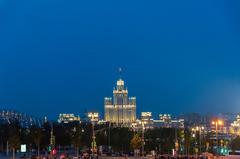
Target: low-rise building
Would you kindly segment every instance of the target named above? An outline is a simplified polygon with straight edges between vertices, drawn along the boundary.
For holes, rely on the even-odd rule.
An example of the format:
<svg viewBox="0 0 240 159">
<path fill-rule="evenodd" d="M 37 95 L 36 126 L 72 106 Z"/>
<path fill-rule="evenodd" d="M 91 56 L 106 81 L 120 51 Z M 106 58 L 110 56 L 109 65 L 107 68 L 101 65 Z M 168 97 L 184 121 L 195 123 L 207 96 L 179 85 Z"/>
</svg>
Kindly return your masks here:
<svg viewBox="0 0 240 159">
<path fill-rule="evenodd" d="M 235 122 L 234 120 L 232 124 L 231 122 L 230 130 L 230 133 L 234 135 L 240 135 L 240 115 L 237 115 Z"/>
<path fill-rule="evenodd" d="M 100 122 L 99 121 L 99 113 L 97 112 L 89 112 L 87 113 L 88 119 L 88 121 L 96 123 Z"/>
<path fill-rule="evenodd" d="M 153 128 L 153 123 L 152 112 L 141 112 L 141 122 L 143 122 L 145 126 L 146 129 L 151 128 Z"/>
<path fill-rule="evenodd" d="M 75 114 L 60 113 L 62 114 L 59 114 L 58 122 L 61 123 L 65 123 L 76 122 L 80 122 L 80 117 L 78 116 L 73 115 Z"/>
<path fill-rule="evenodd" d="M 169 114 L 160 114 L 159 116 L 159 120 L 153 120 L 153 126 L 154 128 L 163 127 L 167 127 L 171 128 L 169 127 L 178 128 L 184 128 L 184 119 L 173 119 L 171 115 Z"/>
<path fill-rule="evenodd" d="M 159 115 L 159 119 L 155 120 L 152 117 L 152 113 L 150 112 L 142 112 L 141 115 L 141 119 L 136 120 L 136 122 L 132 123 L 132 126 L 133 130 L 145 129 L 160 128 L 184 128 L 184 119 L 173 119 L 170 114 L 161 114 Z"/>
</svg>

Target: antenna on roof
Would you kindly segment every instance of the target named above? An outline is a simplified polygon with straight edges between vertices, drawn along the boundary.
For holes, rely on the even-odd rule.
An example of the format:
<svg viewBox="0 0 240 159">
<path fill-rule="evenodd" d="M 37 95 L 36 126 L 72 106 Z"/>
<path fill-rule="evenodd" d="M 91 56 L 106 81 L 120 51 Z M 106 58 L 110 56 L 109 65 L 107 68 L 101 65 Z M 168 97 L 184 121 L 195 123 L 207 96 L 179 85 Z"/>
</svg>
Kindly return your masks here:
<svg viewBox="0 0 240 159">
<path fill-rule="evenodd" d="M 122 68 L 120 66 L 118 69 L 119 77 L 120 80 L 122 77 Z"/>
</svg>

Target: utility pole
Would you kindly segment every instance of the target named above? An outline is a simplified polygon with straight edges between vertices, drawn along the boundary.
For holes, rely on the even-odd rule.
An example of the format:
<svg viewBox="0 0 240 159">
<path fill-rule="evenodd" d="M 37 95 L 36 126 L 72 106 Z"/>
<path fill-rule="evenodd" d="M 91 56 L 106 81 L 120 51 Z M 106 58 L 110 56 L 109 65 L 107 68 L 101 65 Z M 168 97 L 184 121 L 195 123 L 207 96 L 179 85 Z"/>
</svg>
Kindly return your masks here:
<svg viewBox="0 0 240 159">
<path fill-rule="evenodd" d="M 53 123 L 51 123 L 51 127 L 50 138 L 50 158 L 54 158 L 52 157 L 56 154 L 55 145 L 55 136 L 53 134 Z"/>
<path fill-rule="evenodd" d="M 217 121 L 215 127 L 216 125 L 216 142 L 217 154 L 218 156 L 218 124 Z"/>
<path fill-rule="evenodd" d="M 111 136 L 110 131 L 111 123 L 109 121 L 108 130 L 108 149 L 110 149 L 110 134 Z"/>
<path fill-rule="evenodd" d="M 6 154 L 8 157 L 9 153 L 9 143 L 7 139 L 6 150 Z"/>
<path fill-rule="evenodd" d="M 96 148 L 96 142 L 95 138 L 96 140 L 94 128 L 94 123 L 92 120 L 92 141 L 93 143 L 92 144 L 93 156 L 95 156 L 95 148 L 96 150 L 95 146 Z"/>
<path fill-rule="evenodd" d="M 175 149 L 176 155 L 178 155 L 178 151 L 179 147 L 177 133 L 177 128 L 175 126 Z"/>
<path fill-rule="evenodd" d="M 94 122 L 97 122 L 98 120 L 99 114 L 95 112 L 90 112 L 89 111 L 88 116 L 91 122 L 92 126 L 92 145 L 91 143 L 93 156 L 94 158 L 95 154 L 95 153 L 97 149 L 96 146 L 96 139 L 94 127 Z"/>
<path fill-rule="evenodd" d="M 202 133 L 202 130 L 200 126 L 200 134 L 199 139 L 200 137 L 199 141 L 200 139 L 200 156 L 202 152 L 202 144 L 201 141 L 202 143 L 201 139 L 202 135 L 201 137 Z"/>
<path fill-rule="evenodd" d="M 55 136 L 53 134 L 53 124 L 51 124 L 51 130 L 50 143 L 52 149 L 55 145 Z"/>
<path fill-rule="evenodd" d="M 145 122 L 143 121 L 141 121 L 142 127 L 142 155 L 144 158 L 144 151 L 145 142 L 144 139 L 145 141 L 144 136 L 145 124 L 144 126 Z"/>
<path fill-rule="evenodd" d="M 218 126 L 221 125 L 219 126 L 223 125 L 223 121 L 221 120 L 215 120 L 217 121 L 212 121 L 212 125 L 216 126 L 215 127 L 216 137 L 216 151 L 217 149 L 216 153 L 218 156 Z"/>
</svg>

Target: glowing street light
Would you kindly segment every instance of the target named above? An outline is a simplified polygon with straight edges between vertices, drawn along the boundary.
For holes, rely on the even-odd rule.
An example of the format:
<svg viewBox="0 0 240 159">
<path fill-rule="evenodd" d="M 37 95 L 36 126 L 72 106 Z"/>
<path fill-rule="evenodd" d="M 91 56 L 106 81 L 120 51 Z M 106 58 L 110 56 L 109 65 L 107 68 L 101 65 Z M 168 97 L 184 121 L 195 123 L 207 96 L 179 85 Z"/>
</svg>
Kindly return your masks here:
<svg viewBox="0 0 240 159">
<path fill-rule="evenodd" d="M 142 154 L 144 157 L 144 144 L 145 146 L 144 136 L 145 124 L 147 124 L 147 122 L 145 121 L 141 121 L 138 123 L 142 125 Z"/>
<path fill-rule="evenodd" d="M 212 120 L 212 125 L 216 126 L 215 127 L 216 133 L 216 142 L 217 156 L 218 154 L 218 126 L 222 126 L 224 124 L 222 120 L 214 120 L 213 122 Z"/>
<path fill-rule="evenodd" d="M 192 127 L 192 132 L 195 132 L 193 134 L 193 138 L 195 138 L 195 147 L 197 143 L 196 139 L 197 137 L 196 138 L 196 133 L 199 132 L 199 150 L 201 155 L 202 149 L 202 130 L 203 132 L 205 128 L 202 126 L 197 126 L 193 128 Z"/>
<path fill-rule="evenodd" d="M 94 122 L 97 122 L 99 117 L 99 114 L 96 112 L 89 112 L 88 114 L 88 118 L 89 118 L 92 124 L 92 148 L 93 155 L 94 157 L 94 153 L 96 152 L 96 140 L 94 128 Z"/>
<path fill-rule="evenodd" d="M 199 131 L 199 136 L 200 150 L 200 155 L 202 151 L 202 146 L 201 139 L 202 131 L 204 131 L 204 127 L 198 127 L 197 125 L 196 130 Z"/>
<path fill-rule="evenodd" d="M 194 150 L 197 156 L 197 149 L 196 146 L 197 144 L 196 137 L 197 139 L 196 132 L 197 129 L 195 127 L 193 128 L 192 129 L 192 136 L 194 139 Z"/>
</svg>

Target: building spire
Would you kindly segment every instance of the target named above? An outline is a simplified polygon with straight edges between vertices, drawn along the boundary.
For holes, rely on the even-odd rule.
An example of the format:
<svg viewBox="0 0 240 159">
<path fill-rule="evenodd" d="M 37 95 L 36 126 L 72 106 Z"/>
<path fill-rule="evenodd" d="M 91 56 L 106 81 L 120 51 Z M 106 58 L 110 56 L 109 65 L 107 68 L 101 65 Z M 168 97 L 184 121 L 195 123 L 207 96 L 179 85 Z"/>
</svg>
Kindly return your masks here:
<svg viewBox="0 0 240 159">
<path fill-rule="evenodd" d="M 120 66 L 118 69 L 119 79 L 122 79 L 122 68 Z"/>
</svg>

